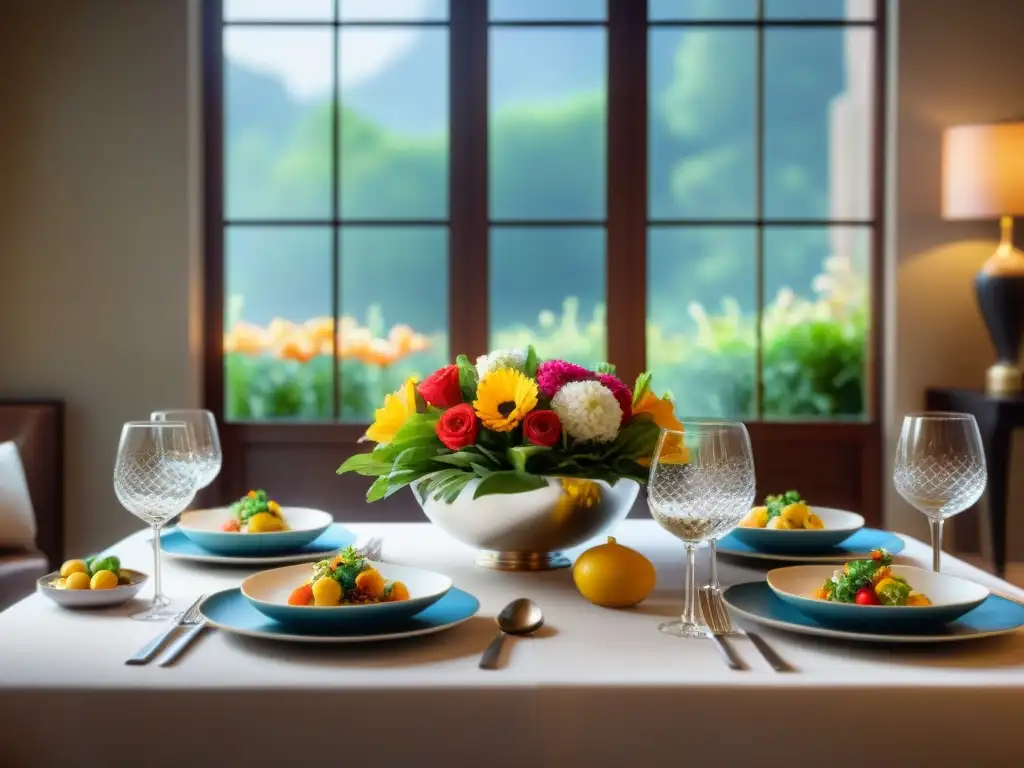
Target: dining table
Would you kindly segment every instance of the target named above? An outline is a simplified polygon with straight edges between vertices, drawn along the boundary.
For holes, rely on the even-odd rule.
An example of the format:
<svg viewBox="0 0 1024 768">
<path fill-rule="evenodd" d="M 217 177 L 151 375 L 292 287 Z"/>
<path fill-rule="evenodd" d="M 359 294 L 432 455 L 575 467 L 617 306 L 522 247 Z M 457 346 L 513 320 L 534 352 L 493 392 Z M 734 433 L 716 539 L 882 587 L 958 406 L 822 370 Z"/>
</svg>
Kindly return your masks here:
<svg viewBox="0 0 1024 768">
<path fill-rule="evenodd" d="M 473 550 L 428 523 L 350 524 L 357 537 L 381 536 L 384 561 L 441 571 L 481 602 L 477 616 L 443 633 L 391 642 L 327 645 L 272 642 L 208 628 L 173 666 L 128 666 L 124 662 L 163 627 L 129 619 L 145 592 L 131 604 L 87 611 L 65 609 L 35 593 L 0 614 L 0 765 L 285 766 L 360 764 L 366 766 L 810 766 L 1024 766 L 1024 630 L 1000 637 L 931 645 L 852 643 L 761 628 L 761 636 L 794 670 L 776 673 L 745 637 L 731 639 L 748 669 L 729 669 L 711 640 L 674 638 L 658 632 L 657 624 L 682 612 L 684 545 L 650 520 L 629 520 L 613 531 L 618 542 L 644 554 L 657 567 L 657 588 L 643 603 L 625 610 L 592 605 L 575 589 L 571 569 L 508 573 L 477 567 Z M 199 596 L 235 587 L 258 568 L 219 567 L 163 557 L 163 590 L 185 608 Z M 540 605 L 546 622 L 535 635 L 507 639 L 497 670 L 481 670 L 477 663 L 497 632 L 495 618 L 503 606 L 522 596 Z M 146 529 L 108 547 L 127 567 L 152 572 L 151 534 Z M 1011 599 L 1024 600 L 1024 591 L 947 554 L 942 571 L 969 579 Z M 764 579 L 770 563 L 719 556 L 719 577 L 725 585 Z M 929 567 L 931 547 L 906 536 L 898 563 Z M 699 580 L 707 574 L 706 554 L 698 556 Z"/>
</svg>

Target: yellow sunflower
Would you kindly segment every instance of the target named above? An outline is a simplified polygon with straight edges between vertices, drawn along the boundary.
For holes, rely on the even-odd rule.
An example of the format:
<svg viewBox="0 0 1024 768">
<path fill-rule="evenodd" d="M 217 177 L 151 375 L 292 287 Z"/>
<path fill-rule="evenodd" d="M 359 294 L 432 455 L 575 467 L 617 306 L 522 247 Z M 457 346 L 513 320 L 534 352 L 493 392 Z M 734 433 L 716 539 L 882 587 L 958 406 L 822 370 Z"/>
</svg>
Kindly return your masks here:
<svg viewBox="0 0 1024 768">
<path fill-rule="evenodd" d="M 416 412 L 416 390 L 417 378 L 411 377 L 396 392 L 386 395 L 383 406 L 374 412 L 374 421 L 365 434 L 366 438 L 378 443 L 390 443 L 398 430 L 405 422 L 409 416 Z"/>
<path fill-rule="evenodd" d="M 477 398 L 473 404 L 476 413 L 481 420 L 485 428 L 500 432 L 507 432 L 515 429 L 522 420 L 537 404 L 538 389 L 535 381 L 519 371 L 508 368 L 500 368 L 489 373 L 478 383 Z"/>
</svg>

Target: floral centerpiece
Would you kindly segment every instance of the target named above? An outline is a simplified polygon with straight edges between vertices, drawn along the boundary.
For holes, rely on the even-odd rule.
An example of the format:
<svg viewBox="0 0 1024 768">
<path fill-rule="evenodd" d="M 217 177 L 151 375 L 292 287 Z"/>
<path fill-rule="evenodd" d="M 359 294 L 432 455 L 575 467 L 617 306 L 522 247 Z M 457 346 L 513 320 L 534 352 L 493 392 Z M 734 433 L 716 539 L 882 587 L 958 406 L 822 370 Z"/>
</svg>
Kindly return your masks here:
<svg viewBox="0 0 1024 768">
<path fill-rule="evenodd" d="M 399 390 L 386 396 L 364 438 L 377 444 L 371 452 L 352 456 L 339 467 L 338 474 L 353 472 L 375 478 L 366 496 L 372 503 L 410 485 L 428 516 L 458 538 L 482 549 L 538 553 L 549 568 L 558 555 L 549 549 L 573 546 L 569 539 L 595 535 L 627 514 L 646 475 L 661 428 L 681 430 L 671 399 L 652 392 L 650 372 L 639 375 L 632 389 L 616 376 L 614 366 L 602 363 L 593 370 L 562 360 L 539 360 L 532 347 L 525 350 L 498 350 L 482 356 L 474 364 L 464 355 L 421 381 L 409 378 Z M 478 499 L 492 497 L 486 525 Z M 686 461 L 686 448 L 680 442 L 675 447 L 679 461 Z M 504 518 L 494 512 L 499 507 L 507 512 Z"/>
</svg>

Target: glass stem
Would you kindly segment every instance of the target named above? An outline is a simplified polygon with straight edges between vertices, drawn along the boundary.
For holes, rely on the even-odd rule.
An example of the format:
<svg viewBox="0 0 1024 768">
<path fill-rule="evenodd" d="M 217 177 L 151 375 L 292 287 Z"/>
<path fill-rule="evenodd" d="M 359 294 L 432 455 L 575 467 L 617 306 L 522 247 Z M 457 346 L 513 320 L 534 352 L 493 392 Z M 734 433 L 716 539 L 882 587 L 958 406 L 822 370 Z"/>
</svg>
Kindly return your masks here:
<svg viewBox="0 0 1024 768">
<path fill-rule="evenodd" d="M 940 518 L 935 518 L 929 517 L 930 524 L 933 554 L 933 572 L 940 572 L 940 564 L 942 549 L 942 532 L 944 519 Z"/>
<path fill-rule="evenodd" d="M 685 543 L 687 560 L 684 590 L 684 611 L 682 617 L 683 624 L 691 626 L 697 624 L 696 611 L 696 588 L 695 581 L 696 559 L 696 546 L 690 543 Z"/>
<path fill-rule="evenodd" d="M 160 560 L 160 525 L 153 525 L 153 534 L 152 538 L 153 542 L 154 572 L 153 574 L 154 588 L 153 605 L 160 605 L 163 599 L 161 585 Z"/>
<path fill-rule="evenodd" d="M 709 543 L 710 559 L 710 586 L 715 590 L 720 590 L 720 585 L 717 570 L 717 548 L 715 539 L 710 539 Z"/>
</svg>

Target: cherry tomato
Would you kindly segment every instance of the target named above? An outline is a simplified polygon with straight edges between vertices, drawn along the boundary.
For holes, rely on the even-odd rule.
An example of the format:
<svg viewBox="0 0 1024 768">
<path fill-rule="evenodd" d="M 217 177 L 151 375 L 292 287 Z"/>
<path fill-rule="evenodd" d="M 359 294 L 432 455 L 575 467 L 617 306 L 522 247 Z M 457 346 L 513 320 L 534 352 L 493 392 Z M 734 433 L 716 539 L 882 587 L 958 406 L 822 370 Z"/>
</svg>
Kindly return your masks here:
<svg viewBox="0 0 1024 768">
<path fill-rule="evenodd" d="M 882 559 L 882 552 L 879 550 L 873 550 L 870 558 L 874 561 L 878 561 Z"/>
<path fill-rule="evenodd" d="M 857 591 L 855 598 L 856 605 L 879 605 L 880 601 L 873 589 L 870 587 L 864 587 Z"/>
<path fill-rule="evenodd" d="M 225 532 L 239 532 L 239 521 L 235 519 L 231 519 L 224 522 L 221 526 L 221 530 Z"/>
<path fill-rule="evenodd" d="M 293 590 L 288 599 L 288 605 L 305 606 L 312 604 L 313 598 L 312 586 L 307 583 Z"/>
</svg>

